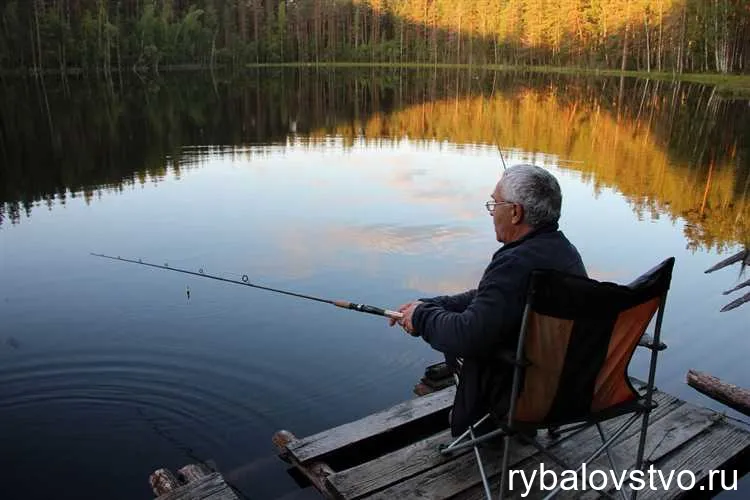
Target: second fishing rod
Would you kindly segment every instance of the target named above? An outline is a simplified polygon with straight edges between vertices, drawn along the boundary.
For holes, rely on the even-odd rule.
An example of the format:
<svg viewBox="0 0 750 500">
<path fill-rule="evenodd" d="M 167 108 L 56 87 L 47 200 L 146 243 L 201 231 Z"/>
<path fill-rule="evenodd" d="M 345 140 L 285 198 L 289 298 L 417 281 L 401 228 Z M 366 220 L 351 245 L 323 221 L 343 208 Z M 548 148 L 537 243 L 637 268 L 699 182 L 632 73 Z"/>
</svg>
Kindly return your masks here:
<svg viewBox="0 0 750 500">
<path fill-rule="evenodd" d="M 164 270 L 177 272 L 191 275 L 235 284 L 286 295 L 333 305 L 342 308 L 386 317 L 397 320 L 401 319 L 403 316 L 402 312 L 394 311 L 365 304 L 360 304 L 342 300 L 332 300 L 270 287 L 255 284 L 250 282 L 247 275 L 243 275 L 240 280 L 235 280 L 218 276 L 207 274 L 200 268 L 198 272 L 172 267 L 166 264 L 161 265 L 145 262 L 140 259 L 137 260 L 94 253 L 90 253 L 93 256 L 155 268 Z"/>
</svg>

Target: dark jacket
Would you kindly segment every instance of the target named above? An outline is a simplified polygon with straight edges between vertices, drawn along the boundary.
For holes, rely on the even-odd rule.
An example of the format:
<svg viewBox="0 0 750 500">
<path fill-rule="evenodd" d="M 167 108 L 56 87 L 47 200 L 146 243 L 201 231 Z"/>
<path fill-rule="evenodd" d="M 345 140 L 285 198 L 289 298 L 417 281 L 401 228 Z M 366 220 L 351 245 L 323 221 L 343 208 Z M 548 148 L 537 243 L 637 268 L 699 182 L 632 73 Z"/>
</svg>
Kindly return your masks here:
<svg viewBox="0 0 750 500">
<path fill-rule="evenodd" d="M 476 289 L 452 296 L 442 296 L 421 300 L 426 302 L 416 308 L 412 319 L 415 331 L 436 350 L 445 353 L 447 359 L 459 357 L 464 359 L 451 418 L 452 435 L 457 436 L 492 408 L 501 413 L 506 412 L 513 370 L 507 365 L 492 359 L 493 354 L 502 349 L 516 350 L 530 273 L 536 269 L 552 269 L 586 276 L 586 271 L 578 251 L 558 229 L 558 225 L 554 224 L 533 231 L 519 240 L 506 244 L 495 252 Z"/>
</svg>

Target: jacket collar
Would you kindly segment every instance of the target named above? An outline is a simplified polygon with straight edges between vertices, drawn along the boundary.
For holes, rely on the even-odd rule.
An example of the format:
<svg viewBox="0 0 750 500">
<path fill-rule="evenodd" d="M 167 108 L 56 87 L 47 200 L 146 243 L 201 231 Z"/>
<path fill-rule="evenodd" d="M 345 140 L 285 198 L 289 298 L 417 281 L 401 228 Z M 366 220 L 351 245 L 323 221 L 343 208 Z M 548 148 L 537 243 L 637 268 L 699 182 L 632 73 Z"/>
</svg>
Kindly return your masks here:
<svg viewBox="0 0 750 500">
<path fill-rule="evenodd" d="M 556 221 L 555 223 L 547 224 L 539 227 L 531 231 L 521 238 L 509 243 L 504 244 L 498 251 L 503 251 L 518 246 L 523 243 L 533 238 L 542 234 L 554 232 L 559 229 L 559 225 Z"/>
</svg>

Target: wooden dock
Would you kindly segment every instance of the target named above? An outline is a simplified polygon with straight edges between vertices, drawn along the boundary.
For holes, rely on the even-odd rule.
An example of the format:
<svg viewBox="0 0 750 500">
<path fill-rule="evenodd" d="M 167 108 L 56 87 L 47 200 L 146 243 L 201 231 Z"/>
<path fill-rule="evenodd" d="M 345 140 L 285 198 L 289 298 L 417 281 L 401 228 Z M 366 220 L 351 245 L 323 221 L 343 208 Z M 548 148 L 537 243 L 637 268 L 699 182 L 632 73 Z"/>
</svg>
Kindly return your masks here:
<svg viewBox="0 0 750 500">
<path fill-rule="evenodd" d="M 473 452 L 469 449 L 446 458 L 438 452 L 438 445 L 451 441 L 447 415 L 456 390 L 446 378 L 444 366 L 433 365 L 414 392 L 422 396 L 404 402 L 380 412 L 307 437 L 298 438 L 288 431 L 279 431 L 273 438 L 282 458 L 303 474 L 324 498 L 339 499 L 481 499 L 485 497 Z M 651 412 L 645 452 L 646 465 L 661 471 L 665 479 L 674 471 L 671 486 L 665 490 L 656 472 L 656 492 L 647 487 L 638 492 L 638 498 L 678 498 L 685 495 L 712 496 L 721 490 L 720 474 L 714 477 L 713 490 L 709 491 L 709 471 L 725 470 L 725 484 L 732 486 L 735 472 L 739 478 L 747 471 L 750 460 L 750 431 L 720 413 L 687 403 L 658 390 L 653 397 L 659 406 Z M 542 430 L 539 438 L 569 464 L 578 464 L 602 444 L 595 427 L 559 444 Z M 633 469 L 640 427 L 634 425 L 619 438 L 612 454 L 619 470 Z M 511 454 L 510 469 L 526 471 L 526 477 L 539 470 L 543 458 L 534 447 L 518 443 Z M 501 447 L 483 447 L 482 453 L 494 495 L 498 493 Z M 675 483 L 680 471 L 693 471 L 696 482 L 691 492 L 681 490 Z M 600 493 L 590 488 L 586 491 L 561 492 L 558 498 L 598 498 Z M 610 476 L 609 464 L 605 454 L 588 467 L 589 475 L 594 468 Z M 526 490 L 518 479 L 509 496 L 519 499 Z M 603 424 L 605 434 L 623 421 L 621 417 Z M 528 498 L 543 497 L 537 479 Z M 544 468 L 561 474 L 562 468 L 544 459 Z M 689 477 L 684 477 L 682 484 L 690 484 Z"/>
<path fill-rule="evenodd" d="M 151 474 L 149 482 L 155 495 L 158 500 L 239 500 L 233 489 L 226 483 L 222 475 L 213 467 L 203 464 L 190 464 L 180 468 L 175 475 L 170 470 L 162 468 Z"/>
</svg>

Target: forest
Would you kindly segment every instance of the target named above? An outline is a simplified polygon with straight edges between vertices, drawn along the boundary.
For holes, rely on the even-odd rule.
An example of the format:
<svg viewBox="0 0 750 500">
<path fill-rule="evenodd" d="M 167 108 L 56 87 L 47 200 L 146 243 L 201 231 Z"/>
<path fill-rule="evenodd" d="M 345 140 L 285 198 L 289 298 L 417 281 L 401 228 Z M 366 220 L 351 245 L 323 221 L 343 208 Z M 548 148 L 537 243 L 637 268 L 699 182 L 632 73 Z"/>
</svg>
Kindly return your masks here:
<svg viewBox="0 0 750 500">
<path fill-rule="evenodd" d="M 168 69 L 178 67 L 243 67 L 250 64 L 358 62 L 362 63 L 560 66 L 673 73 L 747 73 L 750 66 L 750 2 L 743 0 L 90 0 L 4 0 L 0 9 L 0 71 L 79 72 L 110 75 L 114 72 Z"/>
</svg>

